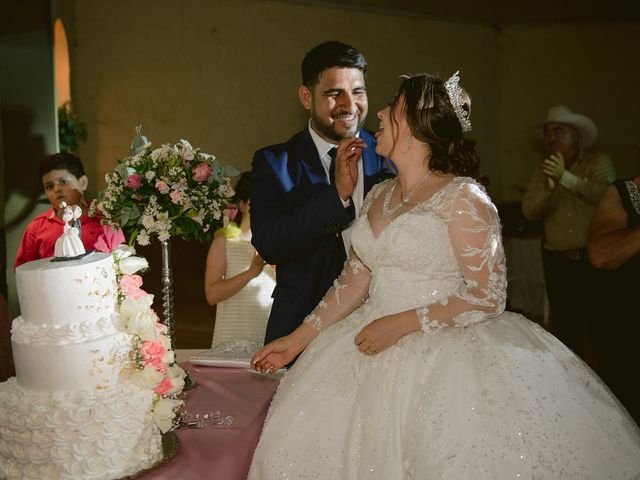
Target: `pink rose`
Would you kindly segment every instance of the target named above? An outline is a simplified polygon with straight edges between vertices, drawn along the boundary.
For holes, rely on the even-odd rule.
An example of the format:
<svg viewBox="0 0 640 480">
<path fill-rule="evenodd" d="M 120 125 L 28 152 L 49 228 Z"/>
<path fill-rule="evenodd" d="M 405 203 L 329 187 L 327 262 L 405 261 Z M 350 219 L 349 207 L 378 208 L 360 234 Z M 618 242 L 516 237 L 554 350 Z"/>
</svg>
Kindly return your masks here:
<svg viewBox="0 0 640 480">
<path fill-rule="evenodd" d="M 120 280 L 120 286 L 125 295 L 129 296 L 137 300 L 141 298 L 148 293 L 139 288 L 143 284 L 142 278 L 138 275 L 133 275 L 123 274 Z"/>
<path fill-rule="evenodd" d="M 212 168 L 206 163 L 202 162 L 194 169 L 194 175 L 193 177 L 196 181 L 201 182 L 206 180 L 212 172 Z"/>
<path fill-rule="evenodd" d="M 150 365 L 158 372 L 163 374 L 163 375 L 167 373 L 168 369 L 168 365 L 160 358 L 154 358 L 150 360 L 145 362 L 145 365 Z"/>
<path fill-rule="evenodd" d="M 156 340 L 145 340 L 142 345 L 141 349 L 145 360 L 151 360 L 154 358 L 162 358 L 166 351 L 164 347 L 160 341 Z"/>
<path fill-rule="evenodd" d="M 125 243 L 125 238 L 123 233 L 121 229 L 115 229 L 111 226 L 103 225 L 103 233 L 99 236 L 94 245 L 94 249 L 100 252 L 110 253 L 119 245 Z"/>
<path fill-rule="evenodd" d="M 180 393 L 184 386 L 184 381 L 182 377 L 171 377 L 163 379 L 159 385 L 154 389 L 154 392 L 160 395 L 168 395 L 168 396 Z"/>
<path fill-rule="evenodd" d="M 173 385 L 170 379 L 166 378 L 154 389 L 154 392 L 160 395 L 164 395 L 168 392 L 172 390 L 173 386 Z"/>
<path fill-rule="evenodd" d="M 223 215 L 227 217 L 229 220 L 233 220 L 236 218 L 238 211 L 238 207 L 234 204 L 229 204 L 223 211 Z"/>
<path fill-rule="evenodd" d="M 169 188 L 166 182 L 160 180 L 156 182 L 155 187 L 156 189 L 160 191 L 161 194 L 165 194 L 169 192 Z"/>
<path fill-rule="evenodd" d="M 174 204 L 178 204 L 180 201 L 182 196 L 181 192 L 177 191 L 172 191 L 170 195 L 171 199 L 171 200 Z"/>
<path fill-rule="evenodd" d="M 129 176 L 125 182 L 125 186 L 132 189 L 136 189 L 140 187 L 141 185 L 141 178 L 139 174 L 138 173 L 134 173 L 130 175 Z"/>
</svg>

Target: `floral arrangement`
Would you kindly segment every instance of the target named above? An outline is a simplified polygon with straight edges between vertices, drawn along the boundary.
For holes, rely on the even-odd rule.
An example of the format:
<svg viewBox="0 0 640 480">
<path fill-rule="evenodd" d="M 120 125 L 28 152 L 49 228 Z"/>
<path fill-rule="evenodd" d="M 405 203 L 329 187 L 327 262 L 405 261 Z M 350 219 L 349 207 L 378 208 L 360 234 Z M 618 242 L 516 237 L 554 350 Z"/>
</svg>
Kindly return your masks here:
<svg viewBox="0 0 640 480">
<path fill-rule="evenodd" d="M 186 374 L 176 363 L 166 325 L 160 322 L 158 317 L 151 307 L 153 296 L 140 288 L 143 282 L 137 272 L 149 268 L 146 259 L 134 255 L 134 249 L 127 245 L 120 245 L 112 251 L 116 266 L 116 276 L 119 284 L 118 313 L 122 328 L 134 338 L 131 362 L 132 366 L 131 379 L 142 388 L 153 390 L 155 395 L 153 411 L 153 419 L 163 433 L 173 428 L 176 409 L 184 402 L 175 398 L 183 390 Z"/>
<path fill-rule="evenodd" d="M 215 157 L 192 147 L 187 140 L 181 140 L 174 145 L 166 144 L 154 149 L 144 136 L 145 142 L 134 155 L 118 161 L 115 172 L 105 175 L 106 187 L 91 206 L 91 215 L 101 214 L 103 224 L 123 229 L 128 235 L 130 244 L 148 245 L 154 236 L 162 242 L 177 234 L 186 240 L 210 241 L 216 229 L 226 224 L 225 209 L 234 193 L 227 174 L 234 176 L 240 173 L 232 166 L 220 166 Z"/>
</svg>

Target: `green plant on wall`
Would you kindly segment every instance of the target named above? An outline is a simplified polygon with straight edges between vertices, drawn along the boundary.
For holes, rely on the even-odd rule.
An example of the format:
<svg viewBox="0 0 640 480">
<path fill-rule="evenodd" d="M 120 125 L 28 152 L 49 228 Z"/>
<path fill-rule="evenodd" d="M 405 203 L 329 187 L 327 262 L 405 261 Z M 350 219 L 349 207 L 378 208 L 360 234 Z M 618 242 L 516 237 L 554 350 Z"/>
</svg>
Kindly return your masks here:
<svg viewBox="0 0 640 480">
<path fill-rule="evenodd" d="M 77 154 L 78 142 L 81 140 L 86 142 L 87 134 L 86 126 L 71 109 L 70 102 L 66 102 L 58 108 L 58 129 L 60 148 L 60 152 L 67 152 Z"/>
</svg>

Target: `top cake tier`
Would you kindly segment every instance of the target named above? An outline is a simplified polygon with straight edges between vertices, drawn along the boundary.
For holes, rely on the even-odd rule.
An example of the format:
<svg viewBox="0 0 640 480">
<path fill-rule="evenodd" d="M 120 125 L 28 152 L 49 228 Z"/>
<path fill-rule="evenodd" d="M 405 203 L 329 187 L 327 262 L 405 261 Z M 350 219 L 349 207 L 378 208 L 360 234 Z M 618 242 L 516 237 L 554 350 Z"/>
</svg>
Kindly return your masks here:
<svg viewBox="0 0 640 480">
<path fill-rule="evenodd" d="M 49 325 L 54 326 L 71 324 L 109 316 L 114 312 L 117 298 L 117 288 L 113 257 L 107 253 L 93 253 L 81 259 L 55 262 L 50 258 L 26 263 L 16 268 L 16 283 L 22 318 L 25 322 L 41 326 Z"/>
</svg>

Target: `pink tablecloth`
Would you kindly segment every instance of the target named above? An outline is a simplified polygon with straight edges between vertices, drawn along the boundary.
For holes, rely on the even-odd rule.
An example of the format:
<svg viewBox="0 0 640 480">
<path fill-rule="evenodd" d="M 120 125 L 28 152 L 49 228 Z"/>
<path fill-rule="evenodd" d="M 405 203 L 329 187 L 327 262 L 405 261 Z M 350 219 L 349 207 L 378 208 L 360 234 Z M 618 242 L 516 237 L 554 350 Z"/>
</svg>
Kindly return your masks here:
<svg viewBox="0 0 640 480">
<path fill-rule="evenodd" d="M 189 370 L 198 385 L 193 389 L 185 393 L 186 409 L 191 412 L 202 412 L 219 411 L 222 416 L 231 415 L 235 419 L 232 427 L 211 427 L 204 429 L 180 429 L 176 431 L 180 442 L 180 450 L 177 456 L 164 465 L 140 477 L 143 480 L 204 480 L 245 480 L 271 399 L 277 386 L 278 381 L 247 370 L 197 366 L 187 362 L 180 365 Z"/>
</svg>

